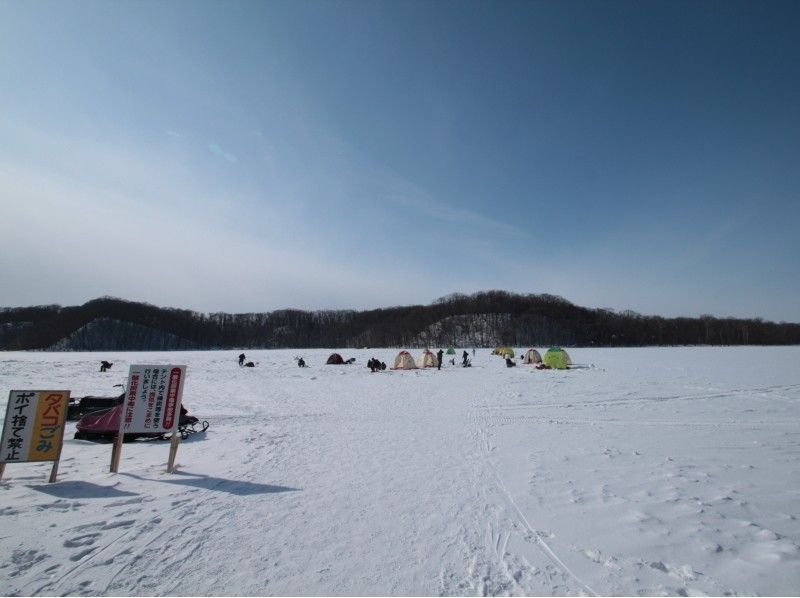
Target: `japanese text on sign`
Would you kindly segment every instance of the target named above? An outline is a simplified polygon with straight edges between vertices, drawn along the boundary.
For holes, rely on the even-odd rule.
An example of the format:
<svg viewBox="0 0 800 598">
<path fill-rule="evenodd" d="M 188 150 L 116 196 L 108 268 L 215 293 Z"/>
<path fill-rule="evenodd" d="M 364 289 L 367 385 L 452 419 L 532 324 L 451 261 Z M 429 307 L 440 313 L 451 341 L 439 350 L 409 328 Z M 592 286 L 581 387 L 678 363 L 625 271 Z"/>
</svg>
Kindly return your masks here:
<svg viewBox="0 0 800 598">
<path fill-rule="evenodd" d="M 10 391 L 0 450 L 0 462 L 55 461 L 59 458 L 63 437 L 64 427 L 70 391 Z"/>
<path fill-rule="evenodd" d="M 120 430 L 125 433 L 163 433 L 174 431 L 179 421 L 179 412 L 185 376 L 186 366 L 162 365 L 131 365 Z"/>
</svg>

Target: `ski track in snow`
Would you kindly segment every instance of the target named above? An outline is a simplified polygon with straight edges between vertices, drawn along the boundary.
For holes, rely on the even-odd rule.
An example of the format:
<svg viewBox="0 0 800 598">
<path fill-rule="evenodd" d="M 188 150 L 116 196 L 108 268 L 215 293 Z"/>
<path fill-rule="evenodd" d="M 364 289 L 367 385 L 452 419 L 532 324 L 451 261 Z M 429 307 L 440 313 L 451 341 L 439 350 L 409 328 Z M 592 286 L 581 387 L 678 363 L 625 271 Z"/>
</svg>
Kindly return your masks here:
<svg viewBox="0 0 800 598">
<path fill-rule="evenodd" d="M 796 594 L 800 585 L 800 528 L 796 512 L 800 491 L 800 348 L 574 349 L 572 358 L 588 367 L 565 372 L 510 368 L 486 350 L 478 351 L 474 367 L 370 374 L 364 364 L 371 355 L 390 363 L 396 350 L 339 351 L 358 360 L 355 366 L 321 366 L 330 351 L 246 351 L 259 367 L 246 370 L 235 365 L 237 352 L 81 354 L 7 353 L 0 356 L 0 412 L 11 388 L 71 388 L 74 395 L 112 394 L 132 362 L 168 362 L 189 364 L 184 402 L 191 412 L 212 423 L 210 431 L 180 444 L 177 474 L 163 473 L 169 444 L 154 442 L 125 444 L 119 474 L 108 474 L 110 446 L 72 440 L 69 425 L 57 484 L 45 484 L 49 464 L 8 465 L 0 490 L 0 589 L 7 595 L 306 595 L 310 594 L 567 595 L 677 595 Z M 110 375 L 96 372 L 100 358 L 115 362 Z M 291 358 L 301 353 L 313 367 L 299 370 Z"/>
</svg>

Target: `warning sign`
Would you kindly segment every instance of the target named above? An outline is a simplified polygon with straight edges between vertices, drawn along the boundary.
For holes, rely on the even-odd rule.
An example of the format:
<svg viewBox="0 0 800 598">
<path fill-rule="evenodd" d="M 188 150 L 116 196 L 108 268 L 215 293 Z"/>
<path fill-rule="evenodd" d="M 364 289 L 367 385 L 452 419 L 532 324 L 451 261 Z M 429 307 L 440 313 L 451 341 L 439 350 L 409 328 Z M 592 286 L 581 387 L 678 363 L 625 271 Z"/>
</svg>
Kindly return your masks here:
<svg viewBox="0 0 800 598">
<path fill-rule="evenodd" d="M 124 433 L 166 433 L 174 431 L 178 425 L 186 366 L 166 365 L 131 365 L 121 420 L 120 431 Z"/>
</svg>

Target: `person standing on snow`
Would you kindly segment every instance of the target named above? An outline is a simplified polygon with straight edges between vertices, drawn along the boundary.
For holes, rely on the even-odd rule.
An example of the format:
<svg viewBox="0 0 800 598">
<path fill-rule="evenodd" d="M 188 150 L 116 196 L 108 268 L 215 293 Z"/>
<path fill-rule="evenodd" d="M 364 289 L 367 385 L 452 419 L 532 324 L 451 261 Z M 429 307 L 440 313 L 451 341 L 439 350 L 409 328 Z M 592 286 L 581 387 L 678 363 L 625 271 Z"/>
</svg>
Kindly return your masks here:
<svg viewBox="0 0 800 598">
<path fill-rule="evenodd" d="M 466 366 L 467 363 L 469 359 L 469 355 L 467 351 L 465 350 L 462 355 L 462 365 Z"/>
<path fill-rule="evenodd" d="M 437 370 L 441 370 L 441 367 L 443 358 L 443 354 L 444 354 L 442 349 L 438 349 L 440 350 L 437 353 Z"/>
<path fill-rule="evenodd" d="M 238 362 L 240 367 L 243 366 L 244 363 L 246 358 L 244 353 L 241 353 L 238 358 Z"/>
</svg>

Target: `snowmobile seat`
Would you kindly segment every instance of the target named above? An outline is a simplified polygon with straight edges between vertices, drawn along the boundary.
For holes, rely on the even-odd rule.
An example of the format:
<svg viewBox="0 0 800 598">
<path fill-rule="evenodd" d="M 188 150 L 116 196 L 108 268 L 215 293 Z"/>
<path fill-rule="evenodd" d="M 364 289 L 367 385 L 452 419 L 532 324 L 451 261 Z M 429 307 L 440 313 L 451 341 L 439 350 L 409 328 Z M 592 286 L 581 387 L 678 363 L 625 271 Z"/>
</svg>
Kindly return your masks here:
<svg viewBox="0 0 800 598">
<path fill-rule="evenodd" d="M 74 438 L 79 439 L 106 442 L 114 441 L 119 431 L 123 408 L 122 402 L 115 406 L 101 411 L 96 411 L 83 416 L 77 424 Z M 197 417 L 189 415 L 185 407 L 181 405 L 180 417 L 178 427 L 178 432 L 183 440 L 193 434 L 206 431 L 210 425 L 208 421 L 200 421 Z M 123 441 L 127 442 L 141 438 L 160 439 L 168 439 L 170 434 L 150 433 L 140 433 L 132 434 L 124 434 Z M 195 426 L 200 425 L 200 430 Z"/>
<path fill-rule="evenodd" d="M 85 415 L 95 412 L 108 409 L 122 403 L 124 399 L 124 392 L 116 397 L 87 396 L 76 399 L 71 398 L 68 407 L 67 420 L 72 421 L 79 420 Z"/>
</svg>

